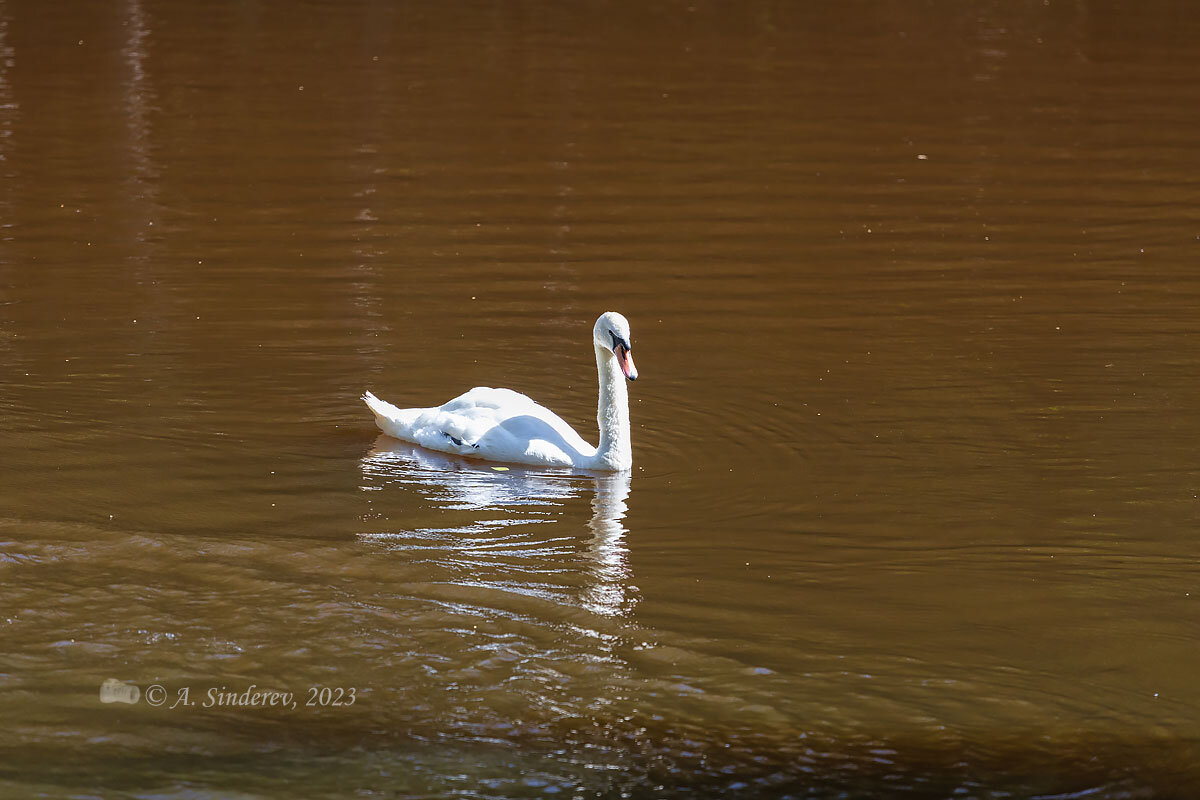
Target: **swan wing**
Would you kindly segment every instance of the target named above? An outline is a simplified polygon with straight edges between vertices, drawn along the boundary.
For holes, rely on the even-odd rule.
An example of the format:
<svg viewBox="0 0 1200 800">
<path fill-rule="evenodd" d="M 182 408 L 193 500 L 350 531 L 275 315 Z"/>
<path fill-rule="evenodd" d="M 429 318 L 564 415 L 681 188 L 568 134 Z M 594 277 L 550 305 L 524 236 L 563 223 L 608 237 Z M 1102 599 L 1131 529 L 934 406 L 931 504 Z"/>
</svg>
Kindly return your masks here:
<svg viewBox="0 0 1200 800">
<path fill-rule="evenodd" d="M 368 393 L 363 399 L 375 414 L 380 428 L 390 435 L 435 450 L 491 460 L 561 466 L 584 466 L 595 456 L 595 449 L 556 414 L 523 394 L 504 388 L 476 387 L 439 407 L 431 408 L 401 409 L 379 400 Z"/>
</svg>

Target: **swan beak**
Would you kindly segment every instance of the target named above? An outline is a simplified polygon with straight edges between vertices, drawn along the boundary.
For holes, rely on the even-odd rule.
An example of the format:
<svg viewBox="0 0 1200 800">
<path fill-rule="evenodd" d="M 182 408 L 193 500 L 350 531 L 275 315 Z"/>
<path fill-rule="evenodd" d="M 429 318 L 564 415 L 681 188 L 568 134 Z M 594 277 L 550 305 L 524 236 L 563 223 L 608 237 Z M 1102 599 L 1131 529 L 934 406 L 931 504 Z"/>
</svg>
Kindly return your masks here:
<svg viewBox="0 0 1200 800">
<path fill-rule="evenodd" d="M 621 343 L 616 349 L 615 353 L 620 367 L 624 375 L 629 381 L 633 381 L 637 380 L 638 374 L 630 349 Z"/>
</svg>

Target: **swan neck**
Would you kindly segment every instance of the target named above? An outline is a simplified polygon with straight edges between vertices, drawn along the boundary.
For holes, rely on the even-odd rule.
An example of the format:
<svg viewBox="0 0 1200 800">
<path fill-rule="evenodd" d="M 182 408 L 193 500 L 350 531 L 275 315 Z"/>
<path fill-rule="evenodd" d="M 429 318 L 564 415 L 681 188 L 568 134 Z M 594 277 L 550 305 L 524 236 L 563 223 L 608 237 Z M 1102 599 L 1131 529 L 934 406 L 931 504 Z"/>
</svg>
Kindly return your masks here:
<svg viewBox="0 0 1200 800">
<path fill-rule="evenodd" d="M 599 384 L 599 393 L 597 419 L 599 428 L 599 443 L 596 455 L 597 468 L 627 470 L 632 466 L 632 453 L 627 389 L 624 376 L 612 351 L 597 344 L 596 349 Z"/>
</svg>

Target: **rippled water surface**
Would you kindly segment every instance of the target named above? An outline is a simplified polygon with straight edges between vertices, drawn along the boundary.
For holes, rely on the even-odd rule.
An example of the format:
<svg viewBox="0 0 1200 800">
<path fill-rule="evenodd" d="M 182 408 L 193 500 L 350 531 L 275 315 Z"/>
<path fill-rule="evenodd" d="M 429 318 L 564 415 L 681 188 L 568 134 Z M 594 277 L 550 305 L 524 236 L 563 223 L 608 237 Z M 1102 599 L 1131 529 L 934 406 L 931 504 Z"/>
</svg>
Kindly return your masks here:
<svg viewBox="0 0 1200 800">
<path fill-rule="evenodd" d="M 1200 796 L 1200 411 L 1200 103 L 1200 19 L 1188 3 L 669 3 L 115 2 L 0 0 L 0 795 L 15 797 L 897 797 L 1184 798 Z M 476 384 L 527 392 L 596 439 L 591 322 L 609 308 L 629 317 L 641 379 L 631 386 L 635 470 L 620 476 L 489 465 L 423 451 L 380 436 L 358 396 L 366 388 L 399 405 L 435 405 Z M 295 693 L 296 707 L 207 706 L 209 689 L 239 695 L 251 687 Z M 99 701 L 106 678 L 139 687 L 136 704 Z"/>
</svg>

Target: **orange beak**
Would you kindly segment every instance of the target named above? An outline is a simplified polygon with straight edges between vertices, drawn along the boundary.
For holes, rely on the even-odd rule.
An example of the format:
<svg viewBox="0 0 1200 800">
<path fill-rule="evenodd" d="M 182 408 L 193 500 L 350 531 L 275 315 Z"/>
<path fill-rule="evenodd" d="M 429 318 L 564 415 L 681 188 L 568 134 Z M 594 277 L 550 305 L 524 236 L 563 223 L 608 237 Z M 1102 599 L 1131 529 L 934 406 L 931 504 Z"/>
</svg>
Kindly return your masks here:
<svg viewBox="0 0 1200 800">
<path fill-rule="evenodd" d="M 635 381 L 638 376 L 637 370 L 630 350 L 622 345 L 618 345 L 615 352 L 619 365 L 625 377 L 631 381 Z"/>
</svg>

